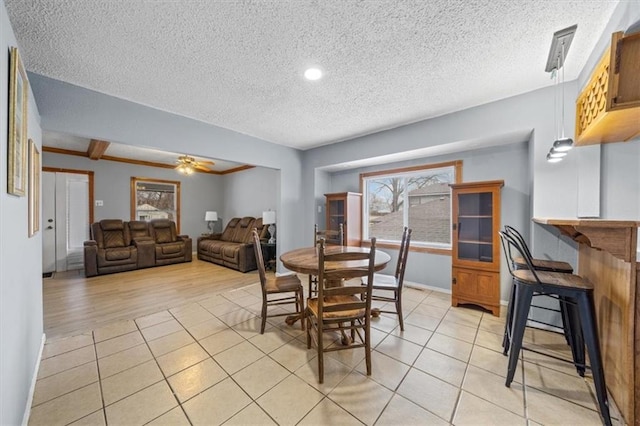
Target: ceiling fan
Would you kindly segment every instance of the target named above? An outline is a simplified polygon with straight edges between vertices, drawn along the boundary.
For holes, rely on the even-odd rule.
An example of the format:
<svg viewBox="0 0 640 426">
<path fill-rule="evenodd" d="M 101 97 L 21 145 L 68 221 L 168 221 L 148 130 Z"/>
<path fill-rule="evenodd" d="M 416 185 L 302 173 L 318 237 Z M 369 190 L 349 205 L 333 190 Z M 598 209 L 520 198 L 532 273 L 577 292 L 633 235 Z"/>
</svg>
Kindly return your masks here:
<svg viewBox="0 0 640 426">
<path fill-rule="evenodd" d="M 183 155 L 178 157 L 177 162 L 176 160 L 177 165 L 175 168 L 178 172 L 187 175 L 193 174 L 196 170 L 201 170 L 206 172 L 211 171 L 209 167 L 215 164 L 213 161 L 205 160 L 207 161 L 196 161 L 194 157 Z"/>
</svg>

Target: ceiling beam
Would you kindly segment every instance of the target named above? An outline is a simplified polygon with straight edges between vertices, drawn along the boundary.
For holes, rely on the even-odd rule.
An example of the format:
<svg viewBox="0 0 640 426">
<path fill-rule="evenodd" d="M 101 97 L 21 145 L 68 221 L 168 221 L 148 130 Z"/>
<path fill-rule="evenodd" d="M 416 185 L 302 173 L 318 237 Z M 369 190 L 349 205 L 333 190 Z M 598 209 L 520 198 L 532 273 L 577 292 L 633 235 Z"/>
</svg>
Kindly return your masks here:
<svg viewBox="0 0 640 426">
<path fill-rule="evenodd" d="M 109 146 L 110 142 L 101 140 L 91 139 L 87 152 L 88 157 L 93 160 L 99 160 L 103 155 Z"/>
<path fill-rule="evenodd" d="M 130 159 L 121 157 L 107 156 L 101 156 L 102 160 L 112 161 L 136 165 L 154 167 L 168 169 L 175 169 L 175 165 L 170 165 L 162 163 Z M 71 150 L 55 147 L 43 146 L 41 151 L 52 153 L 77 156 L 86 157 L 87 153 L 80 151 Z M 249 165 L 244 165 L 223 171 L 217 171 L 211 170 L 207 171 L 203 170 L 195 169 L 195 172 L 218 175 L 223 175 L 250 169 L 256 167 Z"/>
</svg>

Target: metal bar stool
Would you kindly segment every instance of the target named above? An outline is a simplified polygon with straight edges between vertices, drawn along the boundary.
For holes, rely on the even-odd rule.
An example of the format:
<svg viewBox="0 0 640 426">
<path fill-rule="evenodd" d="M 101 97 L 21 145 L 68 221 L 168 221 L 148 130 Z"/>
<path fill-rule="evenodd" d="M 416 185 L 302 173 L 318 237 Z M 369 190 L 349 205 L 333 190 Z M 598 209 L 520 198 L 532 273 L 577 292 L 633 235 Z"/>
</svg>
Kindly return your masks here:
<svg viewBox="0 0 640 426">
<path fill-rule="evenodd" d="M 516 239 L 504 232 L 500 232 L 503 243 L 515 249 L 524 259 L 529 269 L 510 269 L 516 289 L 511 339 L 511 349 L 509 355 L 507 376 L 505 384 L 509 388 L 513 379 L 522 347 L 522 342 L 532 300 L 534 293 L 552 295 L 564 298 L 571 328 L 580 326 L 589 357 L 601 417 L 605 425 L 611 425 L 609 406 L 603 369 L 593 296 L 593 286 L 578 275 L 544 271 L 536 271 L 531 259 L 525 252 Z"/>
<path fill-rule="evenodd" d="M 505 225 L 505 232 L 517 241 L 523 250 L 525 255 L 530 258 L 536 271 L 544 271 L 566 273 L 573 274 L 573 268 L 569 263 L 565 262 L 533 258 L 529 249 L 522 235 L 513 227 Z M 515 289 L 514 283 L 511 290 L 502 345 L 504 349 L 503 354 L 507 356 L 510 346 L 510 330 L 513 317 L 513 312 Z M 572 341 L 577 338 L 579 341 L 581 336 L 572 336 L 572 329 L 569 325 L 569 320 L 565 306 L 566 301 L 562 300 L 558 297 L 554 297 L 559 303 L 562 322 L 562 326 L 567 344 L 571 345 Z M 513 256 L 510 247 L 505 248 L 503 243 L 504 252 L 510 268 L 517 269 L 528 269 L 525 259 L 521 256 Z M 539 305 L 531 305 L 535 308 L 557 312 L 559 310 Z M 549 326 L 556 326 L 543 321 L 529 318 L 529 321 L 543 324 Z M 578 372 L 584 376 L 584 369 L 578 368 Z M 579 327 L 576 333 L 580 334 Z"/>
</svg>

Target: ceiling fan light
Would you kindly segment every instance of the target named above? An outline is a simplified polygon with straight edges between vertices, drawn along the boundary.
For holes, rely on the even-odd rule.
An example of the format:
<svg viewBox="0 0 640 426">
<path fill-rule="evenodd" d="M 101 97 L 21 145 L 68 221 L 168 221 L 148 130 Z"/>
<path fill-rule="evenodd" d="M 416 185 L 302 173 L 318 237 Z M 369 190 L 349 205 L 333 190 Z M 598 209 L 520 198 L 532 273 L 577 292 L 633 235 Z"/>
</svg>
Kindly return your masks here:
<svg viewBox="0 0 640 426">
<path fill-rule="evenodd" d="M 570 138 L 560 138 L 553 143 L 553 149 L 558 152 L 565 152 L 571 150 L 573 146 L 573 140 Z"/>
<path fill-rule="evenodd" d="M 548 153 L 546 158 L 549 163 L 557 163 L 562 161 L 564 159 L 561 157 L 554 157 L 550 154 L 552 153 Z"/>
</svg>

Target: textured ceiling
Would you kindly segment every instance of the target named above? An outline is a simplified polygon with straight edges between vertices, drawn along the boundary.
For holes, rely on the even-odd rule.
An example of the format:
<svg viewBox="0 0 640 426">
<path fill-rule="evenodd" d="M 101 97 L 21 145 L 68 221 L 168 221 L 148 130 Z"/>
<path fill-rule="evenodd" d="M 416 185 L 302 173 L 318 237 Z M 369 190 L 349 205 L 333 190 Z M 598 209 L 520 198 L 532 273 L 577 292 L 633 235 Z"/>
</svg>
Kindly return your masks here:
<svg viewBox="0 0 640 426">
<path fill-rule="evenodd" d="M 310 1 L 110 0 L 4 0 L 27 67 L 29 71 L 220 126 L 286 146 L 307 149 L 387 129 L 548 86 L 552 83 L 544 70 L 553 32 L 574 24 L 579 25 L 565 64 L 565 80 L 576 79 L 617 3 L 609 1 L 533 0 L 496 0 L 360 1 L 338 0 Z M 304 70 L 314 64 L 326 72 L 322 80 L 310 82 L 301 77 Z"/>
</svg>

